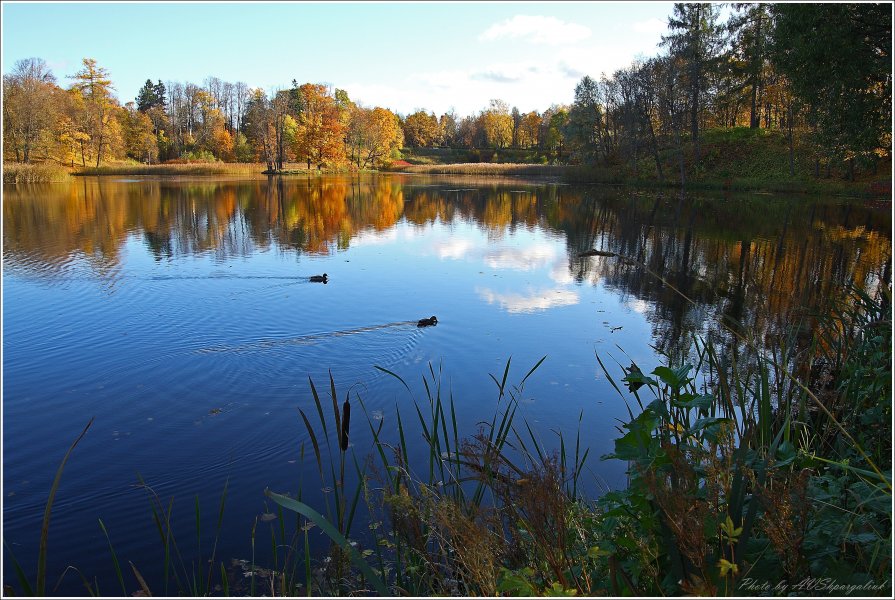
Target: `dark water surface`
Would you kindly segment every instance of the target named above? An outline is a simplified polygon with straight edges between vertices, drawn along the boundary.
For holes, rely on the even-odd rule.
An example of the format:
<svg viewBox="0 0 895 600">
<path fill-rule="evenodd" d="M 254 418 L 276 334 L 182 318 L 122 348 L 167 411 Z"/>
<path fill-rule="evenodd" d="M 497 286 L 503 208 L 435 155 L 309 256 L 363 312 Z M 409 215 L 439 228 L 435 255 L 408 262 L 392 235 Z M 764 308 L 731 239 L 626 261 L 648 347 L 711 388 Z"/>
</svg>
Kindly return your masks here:
<svg viewBox="0 0 895 600">
<path fill-rule="evenodd" d="M 104 521 L 120 559 L 133 561 L 147 577 L 157 576 L 163 556 L 146 491 L 135 486 L 139 474 L 165 502 L 172 498 L 186 558 L 195 547 L 194 500 L 197 493 L 205 516 L 203 552 L 208 555 L 219 495 L 229 477 L 224 536 L 218 547 L 219 559 L 248 558 L 252 523 L 265 509 L 263 488 L 294 492 L 304 477 L 307 501 L 319 500 L 315 462 L 299 453 L 309 439 L 297 409 L 316 414 L 307 378 L 327 389 L 330 371 L 339 390 L 360 394 L 372 418 L 394 432 L 396 406 L 411 417 L 414 398 L 425 401 L 421 379 L 431 365 L 443 368 L 443 385 L 453 393 L 460 431 L 470 434 L 495 412 L 496 388 L 488 373 L 499 377 L 511 356 L 510 382 L 517 382 L 544 355 L 547 359 L 525 385 L 520 412 L 547 447 L 556 447 L 558 430 L 573 440 L 580 423 L 582 442 L 591 448 L 587 493 L 624 486 L 624 463 L 597 460 L 612 449 L 616 423 L 628 413 L 596 362 L 596 352 L 612 370 L 633 360 L 647 371 L 658 365 L 657 350 L 677 358 L 687 355 L 692 334 L 718 333 L 720 318 L 738 323 L 769 345 L 794 324 L 807 323 L 850 283 L 872 289 L 891 277 L 891 207 L 802 196 L 708 194 L 681 198 L 674 193 L 521 181 L 393 176 L 309 179 L 79 179 L 70 185 L 3 188 L 3 538 L 33 575 L 43 509 L 56 467 L 71 442 L 92 416 L 97 419 L 66 467 L 50 527 L 50 587 L 69 564 L 77 567 L 107 595 L 118 591 L 108 547 L 97 520 Z M 351 443 L 361 462 L 371 451 L 369 427 L 355 416 Z M 632 257 L 649 268 L 613 257 L 577 255 L 592 248 Z M 58 591 L 79 595 L 83 589 L 70 572 Z M 410 383 L 415 397 L 374 365 L 399 373 Z M 418 329 L 416 320 L 436 314 L 438 326 Z M 307 277 L 327 272 L 328 284 L 312 283 Z M 411 454 L 422 452 L 422 440 L 410 437 Z M 3 578 L 14 578 L 7 556 Z"/>
</svg>

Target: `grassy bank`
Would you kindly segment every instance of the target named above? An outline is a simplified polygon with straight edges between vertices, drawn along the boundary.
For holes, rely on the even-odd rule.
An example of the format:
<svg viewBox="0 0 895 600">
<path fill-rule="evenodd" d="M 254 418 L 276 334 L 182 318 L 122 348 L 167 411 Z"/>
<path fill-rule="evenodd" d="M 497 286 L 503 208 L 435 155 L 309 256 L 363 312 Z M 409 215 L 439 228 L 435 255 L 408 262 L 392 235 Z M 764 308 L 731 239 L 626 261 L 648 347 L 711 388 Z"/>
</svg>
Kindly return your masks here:
<svg viewBox="0 0 895 600">
<path fill-rule="evenodd" d="M 454 148 L 402 148 L 401 153 L 402 159 L 412 165 L 450 165 L 466 163 L 484 163 L 505 164 L 509 163 L 526 164 L 547 164 L 551 161 L 545 152 L 536 148 L 531 149 L 505 148 L 498 149 L 490 148 L 476 148 L 472 149 Z"/>
<path fill-rule="evenodd" d="M 891 161 L 881 159 L 875 164 L 858 164 L 855 168 L 855 181 L 849 180 L 849 164 L 819 156 L 807 143 L 796 141 L 791 174 L 788 140 L 782 131 L 740 127 L 705 130 L 700 145 L 700 162 L 695 162 L 692 144 L 685 140 L 681 152 L 672 147 L 659 153 L 661 176 L 654 157 L 642 148 L 638 160 L 616 160 L 607 165 L 546 166 L 547 156 L 532 150 L 518 150 L 404 149 L 404 159 L 412 165 L 396 169 L 407 172 L 442 174 L 498 174 L 520 176 L 559 176 L 571 183 L 621 184 L 650 187 L 681 187 L 681 162 L 683 162 L 685 186 L 690 189 L 703 189 L 891 197 Z"/>
<path fill-rule="evenodd" d="M 522 176 L 545 177 L 559 177 L 567 173 L 569 167 L 533 164 L 507 163 L 502 164 L 488 163 L 462 163 L 458 164 L 449 164 L 415 165 L 402 167 L 399 171 L 404 172 L 422 174 L 461 175 L 494 176 Z"/>
<path fill-rule="evenodd" d="M 3 167 L 3 184 L 12 184 L 47 183 L 64 182 L 70 179 L 69 170 L 58 165 L 49 163 L 35 164 L 14 163 L 4 162 Z"/>
<path fill-rule="evenodd" d="M 640 160 L 621 162 L 610 167 L 580 167 L 570 170 L 568 177 L 570 181 L 600 183 L 624 183 L 633 185 L 679 187 L 681 183 L 681 162 L 683 162 L 685 186 L 692 189 L 810 193 L 862 196 L 891 196 L 891 161 L 881 159 L 875 165 L 863 164 L 856 166 L 854 182 L 849 180 L 848 163 L 817 156 L 811 145 L 795 141 L 791 173 L 788 141 L 783 131 L 738 127 L 710 129 L 703 132 L 700 147 L 700 160 L 696 164 L 692 144 L 685 140 L 681 153 L 676 149 L 668 149 L 658 154 L 662 169 L 661 177 L 654 157 L 642 151 Z"/>
</svg>

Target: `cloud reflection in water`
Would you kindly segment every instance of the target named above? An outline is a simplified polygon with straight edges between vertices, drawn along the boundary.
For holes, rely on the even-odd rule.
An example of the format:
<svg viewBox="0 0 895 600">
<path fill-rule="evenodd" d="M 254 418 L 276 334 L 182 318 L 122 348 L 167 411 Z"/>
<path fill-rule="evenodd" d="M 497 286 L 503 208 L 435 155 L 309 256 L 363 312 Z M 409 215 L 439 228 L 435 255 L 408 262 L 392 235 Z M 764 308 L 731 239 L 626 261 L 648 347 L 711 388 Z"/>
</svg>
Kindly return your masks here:
<svg viewBox="0 0 895 600">
<path fill-rule="evenodd" d="M 530 291 L 527 295 L 513 293 L 503 294 L 495 292 L 488 288 L 476 288 L 476 291 L 481 298 L 490 304 L 499 304 L 501 308 L 512 314 L 542 311 L 558 307 L 576 305 L 580 300 L 579 294 L 573 290 L 562 288 L 550 288 Z"/>
</svg>

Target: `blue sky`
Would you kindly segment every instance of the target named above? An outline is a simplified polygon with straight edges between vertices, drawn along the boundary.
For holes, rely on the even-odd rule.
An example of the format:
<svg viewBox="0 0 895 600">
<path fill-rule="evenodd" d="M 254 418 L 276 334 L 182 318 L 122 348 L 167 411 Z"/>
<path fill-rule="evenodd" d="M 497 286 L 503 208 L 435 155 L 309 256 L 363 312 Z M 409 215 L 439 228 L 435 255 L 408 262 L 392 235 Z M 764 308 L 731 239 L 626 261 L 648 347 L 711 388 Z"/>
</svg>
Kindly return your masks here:
<svg viewBox="0 0 895 600">
<path fill-rule="evenodd" d="M 501 99 L 525 112 L 572 101 L 575 84 L 586 74 L 596 77 L 630 64 L 636 57 L 653 57 L 673 4 L 668 2 L 565 2 L 430 3 L 426 2 L 246 3 L 45 3 L 3 2 L 2 72 L 9 72 L 16 60 L 33 56 L 46 59 L 61 85 L 68 86 L 83 57 L 91 57 L 110 72 L 121 103 L 133 100 L 145 79 L 201 83 L 209 76 L 271 90 L 290 86 L 291 81 L 327 83 L 346 90 L 351 98 L 367 106 L 383 106 L 404 114 L 422 108 L 441 114 L 453 107 L 461 117 L 484 109 L 492 98 Z"/>
</svg>

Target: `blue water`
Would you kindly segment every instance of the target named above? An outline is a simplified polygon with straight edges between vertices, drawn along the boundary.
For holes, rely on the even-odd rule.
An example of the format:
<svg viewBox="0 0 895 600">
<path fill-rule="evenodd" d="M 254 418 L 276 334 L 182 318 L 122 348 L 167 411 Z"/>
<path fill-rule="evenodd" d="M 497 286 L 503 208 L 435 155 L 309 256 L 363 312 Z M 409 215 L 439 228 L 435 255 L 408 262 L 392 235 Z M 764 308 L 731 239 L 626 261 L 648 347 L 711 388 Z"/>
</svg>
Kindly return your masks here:
<svg viewBox="0 0 895 600">
<path fill-rule="evenodd" d="M 715 214 L 753 206 L 759 200 L 701 199 L 700 207 L 651 192 L 565 186 L 551 183 L 378 176 L 374 178 L 269 180 L 113 181 L 82 179 L 68 186 L 4 187 L 3 358 L 3 536 L 27 572 L 33 575 L 43 509 L 56 467 L 73 440 L 91 418 L 96 419 L 67 464 L 51 518 L 49 563 L 50 585 L 72 564 L 108 594 L 118 593 L 101 518 L 121 560 L 130 560 L 157 582 L 163 549 L 151 517 L 151 492 L 136 485 L 141 477 L 166 506 L 172 497 L 187 556 L 195 546 L 193 518 L 195 496 L 207 520 L 202 541 L 207 555 L 221 490 L 228 481 L 223 537 L 217 549 L 220 560 L 247 557 L 254 518 L 269 511 L 262 490 L 302 492 L 311 505 L 323 495 L 299 410 L 317 417 L 308 379 L 327 392 L 331 373 L 340 397 L 360 397 L 371 419 L 394 436 L 396 407 L 406 419 L 426 397 L 422 381 L 432 364 L 455 401 L 459 431 L 472 435 L 498 408 L 496 383 L 510 359 L 509 383 L 517 383 L 543 356 L 547 358 L 521 390 L 517 424 L 526 420 L 547 449 L 557 449 L 559 432 L 591 449 L 582 491 L 590 496 L 625 485 L 625 463 L 597 459 L 612 449 L 617 425 L 627 417 L 626 400 L 609 384 L 594 355 L 598 353 L 617 378 L 632 360 L 648 371 L 659 364 L 657 349 L 680 356 L 689 335 L 717 329 L 717 317 L 731 311 L 770 334 L 849 280 L 871 287 L 890 277 L 891 227 L 887 211 L 858 205 L 845 214 L 840 203 L 767 198 L 787 220 L 731 227 Z M 655 277 L 611 257 L 578 258 L 578 252 L 594 247 L 638 257 L 696 299 L 689 305 Z M 371 432 L 355 403 L 351 448 L 361 463 L 372 452 Z M 69 572 L 56 593 L 82 594 L 77 576 Z M 853 234 L 831 240 L 817 223 Z M 417 435 L 407 440 L 412 455 L 422 453 L 423 441 Z M 416 320 L 436 314 L 438 326 L 419 329 Z M 411 391 L 375 366 L 391 371 L 408 381 Z M 328 283 L 311 283 L 308 277 L 326 272 Z M 3 578 L 13 578 L 7 554 Z"/>
</svg>

